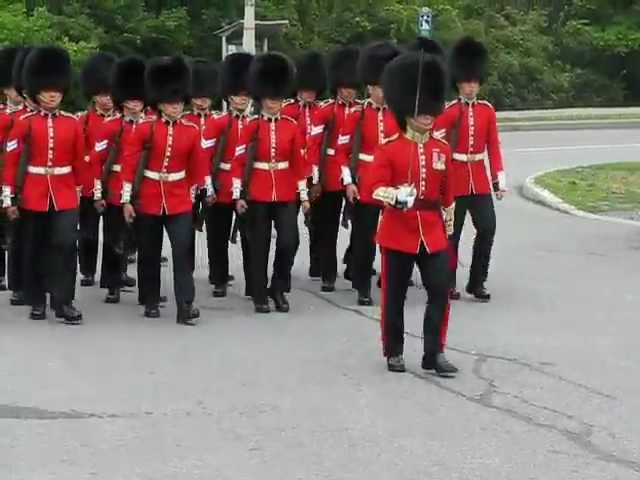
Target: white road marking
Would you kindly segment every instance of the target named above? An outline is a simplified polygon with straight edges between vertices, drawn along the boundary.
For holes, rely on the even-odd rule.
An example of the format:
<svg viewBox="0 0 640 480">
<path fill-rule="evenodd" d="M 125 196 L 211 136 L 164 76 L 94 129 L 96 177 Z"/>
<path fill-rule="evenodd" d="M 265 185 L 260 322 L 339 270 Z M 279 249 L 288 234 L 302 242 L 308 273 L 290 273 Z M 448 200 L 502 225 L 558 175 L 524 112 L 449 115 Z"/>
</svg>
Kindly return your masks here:
<svg viewBox="0 0 640 480">
<path fill-rule="evenodd" d="M 598 145 L 579 145 L 559 146 L 537 147 L 530 147 L 510 149 L 505 149 L 505 151 L 516 152 L 537 152 L 552 151 L 575 150 L 603 149 L 622 148 L 635 148 L 640 147 L 640 143 L 634 143 L 632 144 L 620 144 Z"/>
</svg>

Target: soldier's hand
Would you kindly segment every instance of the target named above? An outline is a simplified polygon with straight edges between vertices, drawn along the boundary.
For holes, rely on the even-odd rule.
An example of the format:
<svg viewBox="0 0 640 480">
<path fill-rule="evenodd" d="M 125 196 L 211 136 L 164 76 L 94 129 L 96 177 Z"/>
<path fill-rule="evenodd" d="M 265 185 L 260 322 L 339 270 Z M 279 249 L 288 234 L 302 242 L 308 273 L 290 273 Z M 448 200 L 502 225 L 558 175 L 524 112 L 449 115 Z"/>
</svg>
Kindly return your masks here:
<svg viewBox="0 0 640 480">
<path fill-rule="evenodd" d="M 309 192 L 310 201 L 313 202 L 317 201 L 320 197 L 322 193 L 322 187 L 320 183 L 312 185 Z"/>
<path fill-rule="evenodd" d="M 346 186 L 346 196 L 349 202 L 353 204 L 354 203 L 359 200 L 360 196 L 359 197 L 359 192 L 357 186 L 354 184 L 350 184 Z"/>
<path fill-rule="evenodd" d="M 248 205 L 246 201 L 241 199 L 236 201 L 236 211 L 239 215 L 243 215 L 248 209 Z"/>
<path fill-rule="evenodd" d="M 309 201 L 305 201 L 301 203 L 301 205 L 302 211 L 305 216 L 308 214 L 311 208 L 311 205 Z"/>
<path fill-rule="evenodd" d="M 206 204 L 206 205 L 210 206 L 214 204 L 217 200 L 217 197 L 215 193 L 210 194 L 212 195 L 207 196 L 205 200 Z"/>
<path fill-rule="evenodd" d="M 101 214 L 105 211 L 106 207 L 106 201 L 104 200 L 98 200 L 94 202 L 94 206 L 97 212 Z"/>
<path fill-rule="evenodd" d="M 18 207 L 14 206 L 11 206 L 6 209 L 6 213 L 7 217 L 10 221 L 13 221 L 19 218 L 19 211 Z"/>
<path fill-rule="evenodd" d="M 507 193 L 507 191 L 505 190 L 500 190 L 495 193 L 496 199 L 500 201 L 504 199 Z"/>
<path fill-rule="evenodd" d="M 128 224 L 132 224 L 134 221 L 136 217 L 136 213 L 134 207 L 129 203 L 127 203 L 123 205 L 123 213 L 125 221 Z"/>
</svg>

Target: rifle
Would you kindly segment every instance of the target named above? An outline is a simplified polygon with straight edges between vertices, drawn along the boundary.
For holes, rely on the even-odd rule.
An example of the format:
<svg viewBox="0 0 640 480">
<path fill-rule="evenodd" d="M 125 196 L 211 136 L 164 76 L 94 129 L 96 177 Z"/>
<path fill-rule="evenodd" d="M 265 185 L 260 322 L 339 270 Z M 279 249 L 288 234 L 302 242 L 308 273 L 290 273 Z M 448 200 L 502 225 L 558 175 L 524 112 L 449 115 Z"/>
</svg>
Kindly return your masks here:
<svg viewBox="0 0 640 480">
<path fill-rule="evenodd" d="M 254 169 L 253 166 L 255 162 L 258 135 L 259 131 L 259 124 L 251 139 L 247 147 L 247 159 L 243 175 L 243 181 L 241 197 L 242 199 L 247 200 L 248 195 L 249 183 Z M 230 243 L 237 244 L 237 238 L 240 225 L 240 221 L 242 221 L 241 215 L 236 212 L 230 238 Z"/>
<path fill-rule="evenodd" d="M 111 174 L 111 171 L 118 157 L 119 152 L 120 148 L 120 143 L 124 128 L 124 119 L 121 124 L 120 128 L 113 142 L 110 147 L 109 153 L 106 161 L 103 167 L 101 177 L 102 191 L 103 193 L 102 198 L 105 199 L 108 197 L 108 181 Z"/>
</svg>

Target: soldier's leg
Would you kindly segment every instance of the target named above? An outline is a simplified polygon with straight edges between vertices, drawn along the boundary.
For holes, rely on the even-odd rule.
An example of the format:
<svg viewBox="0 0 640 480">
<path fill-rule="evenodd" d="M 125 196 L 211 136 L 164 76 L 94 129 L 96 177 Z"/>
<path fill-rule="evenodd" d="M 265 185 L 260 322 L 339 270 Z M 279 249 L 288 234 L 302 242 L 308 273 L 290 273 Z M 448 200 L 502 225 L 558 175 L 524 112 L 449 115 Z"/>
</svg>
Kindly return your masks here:
<svg viewBox="0 0 640 480">
<path fill-rule="evenodd" d="M 249 239 L 247 223 L 246 219 L 240 221 L 239 228 L 241 243 L 243 270 L 245 282 L 245 297 L 252 297 L 253 295 L 252 288 L 253 290 L 251 255 L 252 257 L 251 246 Z"/>
<path fill-rule="evenodd" d="M 267 289 L 268 277 L 268 261 L 271 239 L 272 220 L 271 209 L 272 203 L 258 202 L 251 202 L 246 215 L 248 237 L 250 244 L 251 253 L 250 257 L 251 263 L 252 294 L 255 305 L 268 305 L 268 293 Z"/>
<path fill-rule="evenodd" d="M 98 233 L 100 217 L 94 206 L 92 197 L 82 197 L 80 201 L 80 210 L 79 225 L 80 229 L 79 254 L 80 271 L 82 276 L 81 285 L 85 286 L 89 286 L 93 285 L 92 281 L 95 276 L 97 265 L 98 243 L 99 234 Z"/>
<path fill-rule="evenodd" d="M 353 256 L 353 268 L 352 272 L 354 280 L 353 285 L 358 292 L 360 297 L 366 298 L 370 298 L 371 292 L 371 273 L 376 252 L 375 235 L 377 229 L 380 209 L 376 206 L 367 204 L 356 204 L 354 208 L 354 219 L 352 224 L 354 249 L 352 254 Z"/>
<path fill-rule="evenodd" d="M 23 222 L 21 217 L 12 222 L 9 226 L 11 230 L 11 236 L 8 253 L 8 287 L 12 292 L 11 305 L 24 305 L 24 300 L 23 290 L 24 284 L 24 268 L 23 263 L 25 242 L 23 232 Z"/>
<path fill-rule="evenodd" d="M 136 237 L 138 245 L 138 278 L 139 298 L 142 304 L 148 307 L 153 306 L 157 306 L 159 302 L 161 278 L 161 269 L 160 260 L 162 249 L 163 225 L 163 220 L 161 216 L 149 215 L 138 213 L 136 220 Z"/>
<path fill-rule="evenodd" d="M 225 288 L 228 282 L 229 272 L 229 239 L 231 232 L 233 217 L 233 206 L 228 204 L 215 204 L 207 209 L 206 220 L 209 267 L 209 278 L 216 288 Z"/>
<path fill-rule="evenodd" d="M 388 249 L 382 250 L 381 295 L 381 325 L 383 353 L 386 358 L 403 355 L 404 337 L 404 308 L 409 281 L 415 262 L 415 255 Z"/>
<path fill-rule="evenodd" d="M 22 250 L 23 257 L 18 263 L 23 269 L 22 275 L 24 291 L 24 300 L 26 304 L 44 308 L 46 301 L 45 279 L 47 272 L 49 262 L 49 258 L 43 258 L 43 253 L 47 246 L 47 239 L 48 213 L 35 212 L 22 209 L 20 212 L 21 218 L 22 238 L 24 247 Z"/>
<path fill-rule="evenodd" d="M 7 222 L 5 218 L 0 218 L 0 291 L 4 291 L 7 289 L 6 278 L 7 273 L 6 271 L 7 263 L 6 259 L 7 255 L 8 244 L 7 239 Z"/>
<path fill-rule="evenodd" d="M 277 234 L 275 256 L 273 266 L 273 273 L 271 283 L 271 290 L 280 294 L 286 291 L 290 280 L 291 271 L 294 263 L 296 249 L 299 242 L 299 233 L 297 221 L 298 208 L 295 202 L 288 203 L 278 203 L 273 205 L 274 209 L 274 223 Z"/>
<path fill-rule="evenodd" d="M 488 195 L 476 195 L 470 205 L 469 209 L 472 221 L 476 230 L 476 234 L 473 247 L 473 254 L 469 280 L 469 289 L 473 291 L 482 288 L 487 280 L 492 248 L 496 230 L 496 219 L 494 205 L 492 197 L 489 193 Z"/>
<path fill-rule="evenodd" d="M 104 215 L 103 226 L 103 250 L 101 268 L 100 286 L 109 290 L 122 288 L 123 259 L 126 248 L 125 243 L 125 228 L 122 207 L 111 205 L 107 205 Z"/>
<path fill-rule="evenodd" d="M 320 250 L 322 261 L 322 278 L 324 291 L 332 291 L 334 285 L 337 277 L 337 242 L 340 224 L 340 217 L 343 201 L 343 196 L 342 192 L 324 192 L 321 198 L 322 208 L 318 228 L 322 229 L 322 236 Z"/>
<path fill-rule="evenodd" d="M 171 245 L 173 264 L 173 278 L 175 298 L 178 306 L 193 303 L 195 296 L 195 290 L 193 274 L 189 260 L 191 253 L 191 242 L 193 229 L 192 216 L 189 212 L 184 214 L 172 215 L 164 216 L 164 223 L 169 239 Z"/>
<path fill-rule="evenodd" d="M 319 252 L 318 235 L 316 231 L 316 224 L 313 220 L 313 208 L 312 206 L 311 220 L 306 223 L 309 235 L 309 276 L 312 278 L 317 278 L 321 277 L 321 257 Z"/>
<path fill-rule="evenodd" d="M 456 266 L 450 272 L 450 287 L 454 293 L 454 295 L 459 297 L 459 295 L 456 291 L 457 271 L 457 262 L 458 258 L 459 244 L 461 237 L 469 204 L 472 197 L 467 196 L 456 197 L 454 216 L 454 229 L 453 233 L 449 238 L 450 249 L 451 255 L 456 257 L 452 259 Z"/>
<path fill-rule="evenodd" d="M 77 269 L 77 241 L 78 209 L 71 209 L 62 211 L 50 212 L 50 244 L 55 255 L 52 256 L 50 279 L 51 279 L 50 287 L 52 296 L 56 299 L 56 306 L 71 306 L 74 297 Z"/>
</svg>

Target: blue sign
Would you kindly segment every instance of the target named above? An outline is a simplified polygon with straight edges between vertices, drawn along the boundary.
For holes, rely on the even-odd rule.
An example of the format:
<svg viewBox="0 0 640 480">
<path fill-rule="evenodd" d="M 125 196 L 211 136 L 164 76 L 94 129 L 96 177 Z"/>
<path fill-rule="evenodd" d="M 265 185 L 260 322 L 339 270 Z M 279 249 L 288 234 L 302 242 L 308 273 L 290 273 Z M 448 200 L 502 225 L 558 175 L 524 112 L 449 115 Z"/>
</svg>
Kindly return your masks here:
<svg viewBox="0 0 640 480">
<path fill-rule="evenodd" d="M 418 32 L 419 36 L 431 38 L 432 33 L 432 29 L 433 13 L 431 9 L 427 7 L 423 7 L 418 14 Z"/>
</svg>

